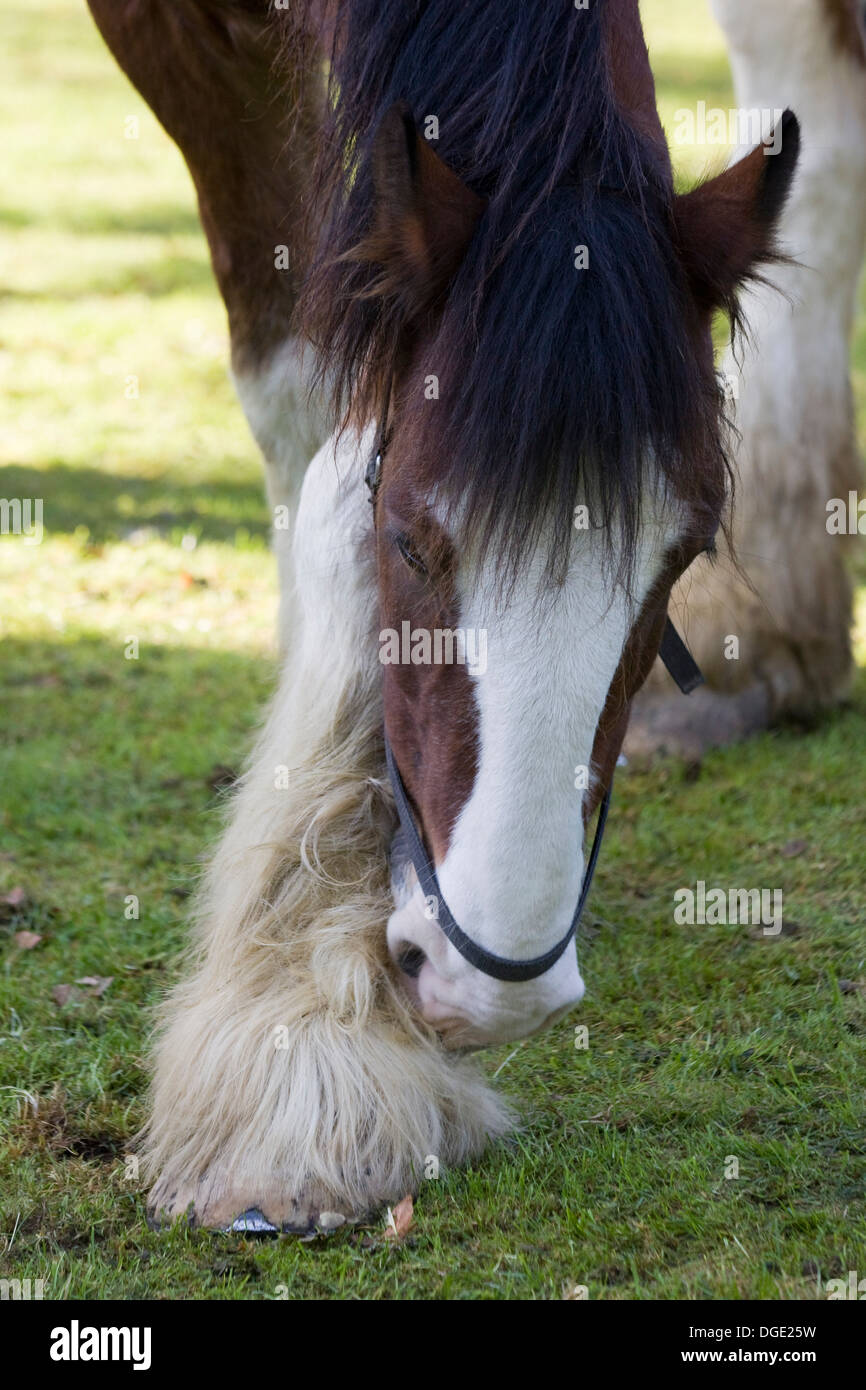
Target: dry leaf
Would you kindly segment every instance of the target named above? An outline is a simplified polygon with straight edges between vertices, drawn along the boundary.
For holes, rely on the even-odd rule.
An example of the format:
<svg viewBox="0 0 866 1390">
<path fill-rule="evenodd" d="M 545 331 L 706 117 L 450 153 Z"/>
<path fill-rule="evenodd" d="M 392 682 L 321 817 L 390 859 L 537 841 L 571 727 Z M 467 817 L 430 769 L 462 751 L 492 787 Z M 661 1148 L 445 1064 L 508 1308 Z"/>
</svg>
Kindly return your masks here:
<svg viewBox="0 0 866 1390">
<path fill-rule="evenodd" d="M 75 989 L 74 986 L 67 984 L 60 984 L 53 987 L 51 991 L 52 1000 L 61 1008 L 68 1003 L 71 998 L 80 996 L 80 992 Z"/>
<path fill-rule="evenodd" d="M 76 983 L 88 987 L 88 991 L 92 997 L 101 997 L 113 981 L 114 977 L 87 976 L 77 979 Z"/>
<path fill-rule="evenodd" d="M 14 934 L 14 939 L 18 947 L 22 950 L 32 950 L 44 939 L 41 935 L 30 931 L 22 930 Z"/>
<path fill-rule="evenodd" d="M 609 1104 L 605 1109 L 592 1116 L 587 1117 L 587 1122 L 598 1124 L 606 1124 L 610 1123 L 612 1115 L 612 1105 Z"/>
<path fill-rule="evenodd" d="M 809 846 L 807 841 L 800 839 L 796 839 L 788 842 L 781 848 L 781 855 L 786 858 L 792 858 L 800 856 L 808 850 Z"/>
<path fill-rule="evenodd" d="M 411 1195 L 406 1195 L 393 1209 L 389 1209 L 386 1223 L 385 1238 L 393 1240 L 402 1240 L 408 1233 L 413 1225 L 414 1209 L 413 1199 Z"/>
<path fill-rule="evenodd" d="M 24 910 L 27 905 L 26 893 L 22 887 L 15 887 L 7 894 L 0 896 L 0 921 L 8 921 Z"/>
</svg>

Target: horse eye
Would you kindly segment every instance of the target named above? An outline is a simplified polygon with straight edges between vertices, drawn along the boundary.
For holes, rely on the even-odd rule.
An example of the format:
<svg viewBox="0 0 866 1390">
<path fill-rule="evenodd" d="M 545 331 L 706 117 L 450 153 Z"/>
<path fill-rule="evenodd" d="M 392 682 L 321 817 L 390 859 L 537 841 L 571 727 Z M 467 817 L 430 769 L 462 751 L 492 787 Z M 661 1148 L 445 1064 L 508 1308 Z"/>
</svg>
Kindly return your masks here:
<svg viewBox="0 0 866 1390">
<path fill-rule="evenodd" d="M 428 573 L 427 567 L 412 546 L 410 539 L 407 535 L 401 534 L 395 537 L 395 544 L 401 556 L 410 569 L 422 576 L 426 577 Z"/>
</svg>

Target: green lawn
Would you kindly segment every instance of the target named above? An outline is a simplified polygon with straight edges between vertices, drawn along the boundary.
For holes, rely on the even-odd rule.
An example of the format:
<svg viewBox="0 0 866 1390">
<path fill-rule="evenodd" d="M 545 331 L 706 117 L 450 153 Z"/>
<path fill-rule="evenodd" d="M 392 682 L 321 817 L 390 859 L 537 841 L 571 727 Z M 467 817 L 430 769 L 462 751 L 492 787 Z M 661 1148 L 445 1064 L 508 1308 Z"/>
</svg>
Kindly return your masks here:
<svg viewBox="0 0 866 1390">
<path fill-rule="evenodd" d="M 220 769 L 239 767 L 273 679 L 276 590 L 258 458 L 226 378 L 227 336 L 185 170 L 179 156 L 105 52 L 81 0 L 0 0 L 0 121 L 5 129 L 0 252 L 0 497 L 43 496 L 47 534 L 40 547 L 0 538 L 3 733 L 0 782 L 0 1277 L 45 1278 L 47 1297 L 265 1298 L 290 1297 L 559 1298 L 583 1284 L 592 1298 L 811 1298 L 827 1278 L 866 1268 L 866 977 L 863 786 L 866 781 L 866 673 L 861 669 L 852 705 L 807 738 L 788 731 L 707 759 L 697 780 L 675 764 L 622 776 L 581 957 L 589 991 L 581 1013 L 546 1036 L 484 1057 L 524 1113 L 524 1130 L 477 1166 L 423 1185 L 410 1238 L 395 1247 L 376 1228 L 307 1243 L 146 1230 L 143 1191 L 124 1155 L 142 1116 L 148 1013 L 172 979 L 189 893 L 218 825 Z M 731 104 L 725 52 L 701 0 L 646 0 L 644 6 L 666 123 L 681 104 Z M 781 886 L 795 927 L 777 940 L 718 925 L 690 931 L 671 923 L 673 887 L 699 880 Z M 861 315 L 854 357 L 862 440 L 866 444 L 866 314 Z M 109 986 L 83 985 L 61 1004 L 55 987 L 110 976 Z M 676 151 L 693 174 L 717 151 Z M 589 1027 L 589 1049 L 575 1048 L 574 1023 Z M 139 139 L 124 138 L 128 116 L 140 119 Z M 130 894 L 140 899 L 139 920 L 124 916 Z M 860 588 L 860 632 L 866 638 L 866 592 Z M 140 641 L 138 661 L 124 657 L 130 637 Z M 739 1159 L 739 1179 L 725 1177 L 729 1156 Z"/>
</svg>

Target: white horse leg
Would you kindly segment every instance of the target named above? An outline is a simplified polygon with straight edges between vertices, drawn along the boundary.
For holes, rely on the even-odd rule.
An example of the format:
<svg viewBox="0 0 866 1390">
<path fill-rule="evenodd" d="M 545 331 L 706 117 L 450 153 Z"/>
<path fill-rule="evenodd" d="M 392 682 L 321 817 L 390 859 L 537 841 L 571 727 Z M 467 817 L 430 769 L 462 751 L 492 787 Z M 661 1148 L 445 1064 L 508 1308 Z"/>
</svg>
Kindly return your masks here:
<svg viewBox="0 0 866 1390">
<path fill-rule="evenodd" d="M 386 949 L 386 922 L 392 907 L 387 856 L 395 823 L 384 772 L 374 557 L 369 541 L 370 516 L 356 440 L 354 448 L 326 446 L 312 463 L 304 484 L 295 541 L 294 628 L 278 694 L 200 896 L 197 944 L 189 975 L 170 998 L 158 1047 L 145 1157 L 154 1184 L 149 1211 L 158 1220 L 189 1213 L 202 1225 L 223 1228 L 251 1210 L 277 1228 L 304 1230 L 359 1216 L 416 1188 L 424 1174 L 475 1156 L 510 1124 L 507 1112 L 470 1062 L 445 1053 L 432 1033 L 415 1019 L 392 973 Z"/>
<path fill-rule="evenodd" d="M 851 589 L 846 570 L 844 538 L 827 533 L 827 503 L 860 487 L 861 475 L 854 425 L 849 356 L 856 288 L 866 242 L 866 67 L 853 45 L 842 42 L 824 0 L 712 0 L 729 41 L 738 106 L 751 112 L 793 108 L 802 127 L 802 153 L 793 191 L 781 223 L 779 242 L 799 264 L 771 268 L 768 278 L 783 292 L 759 284 L 744 295 L 743 306 L 752 336 L 739 366 L 730 352 L 723 364 L 742 441 L 738 450 L 734 537 L 737 557 L 750 582 L 744 582 L 721 543 L 718 563 L 698 560 L 674 592 L 672 607 L 709 684 L 684 702 L 658 665 L 636 703 L 625 750 L 635 756 L 662 748 L 698 756 L 705 746 L 733 741 L 784 717 L 812 718 L 846 696 L 851 672 Z"/>
<path fill-rule="evenodd" d="M 292 538 L 302 482 L 308 461 L 320 448 L 327 434 L 324 411 L 319 402 L 310 399 L 307 363 L 300 340 L 292 337 L 279 346 L 264 363 L 254 366 L 235 366 L 232 377 L 250 428 L 264 458 L 267 496 L 271 514 L 273 548 L 277 559 L 280 600 L 279 618 L 281 647 L 287 649 L 292 609 Z"/>
</svg>

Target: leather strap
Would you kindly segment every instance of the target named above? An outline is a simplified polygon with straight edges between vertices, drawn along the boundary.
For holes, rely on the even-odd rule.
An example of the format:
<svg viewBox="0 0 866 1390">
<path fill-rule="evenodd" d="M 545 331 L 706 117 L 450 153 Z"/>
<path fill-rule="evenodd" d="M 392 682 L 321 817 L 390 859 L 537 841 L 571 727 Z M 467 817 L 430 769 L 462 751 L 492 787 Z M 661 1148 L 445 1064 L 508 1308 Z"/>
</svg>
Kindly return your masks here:
<svg viewBox="0 0 866 1390">
<path fill-rule="evenodd" d="M 685 694 L 690 694 L 699 686 L 704 683 L 704 676 L 668 615 L 659 650 L 659 656 L 681 691 Z"/>
<path fill-rule="evenodd" d="M 502 981 L 517 982 L 535 979 L 547 971 L 561 958 L 576 932 L 588 897 L 600 850 L 611 797 L 611 788 L 607 789 L 601 803 L 594 839 L 576 910 L 567 933 L 552 949 L 540 956 L 524 960 L 510 960 L 490 952 L 476 943 L 464 933 L 452 915 L 442 894 L 434 867 L 418 833 L 403 781 L 396 764 L 390 744 L 386 735 L 385 746 L 386 758 L 400 824 L 408 843 L 412 862 L 425 898 L 434 900 L 436 905 L 434 913 L 437 924 L 462 956 L 473 966 L 489 976 Z"/>
<path fill-rule="evenodd" d="M 442 893 L 434 866 L 420 836 L 405 787 L 386 733 L 385 740 L 386 760 L 398 815 L 422 893 L 435 903 L 434 915 L 438 925 L 455 948 L 470 964 L 488 976 L 507 982 L 525 982 L 539 977 L 553 967 L 563 955 L 576 933 L 590 892 L 599 856 L 612 795 L 612 786 L 608 786 L 601 801 L 592 845 L 576 909 L 567 932 L 554 947 L 542 955 L 524 960 L 507 959 L 488 951 L 468 937 L 453 917 Z M 689 693 L 703 682 L 703 677 L 693 658 L 668 617 L 659 653 L 670 674 L 684 693 Z"/>
</svg>

